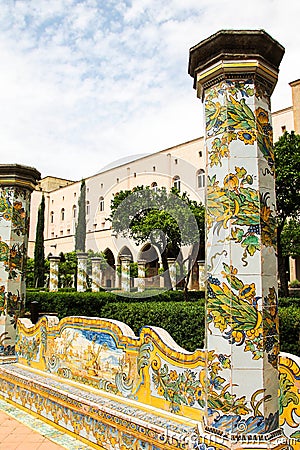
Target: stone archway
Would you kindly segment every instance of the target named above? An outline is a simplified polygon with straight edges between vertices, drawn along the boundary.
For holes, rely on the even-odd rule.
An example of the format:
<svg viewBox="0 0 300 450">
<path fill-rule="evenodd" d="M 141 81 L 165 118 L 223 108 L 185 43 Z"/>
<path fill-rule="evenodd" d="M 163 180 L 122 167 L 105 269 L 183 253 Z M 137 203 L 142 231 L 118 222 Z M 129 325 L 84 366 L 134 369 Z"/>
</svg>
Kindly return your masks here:
<svg viewBox="0 0 300 450">
<path fill-rule="evenodd" d="M 148 243 L 143 246 L 138 255 L 138 261 L 145 261 L 145 275 L 146 273 L 145 282 L 145 287 L 160 287 L 160 279 L 158 271 L 159 267 L 159 256 L 157 251 L 154 246 Z"/>
</svg>

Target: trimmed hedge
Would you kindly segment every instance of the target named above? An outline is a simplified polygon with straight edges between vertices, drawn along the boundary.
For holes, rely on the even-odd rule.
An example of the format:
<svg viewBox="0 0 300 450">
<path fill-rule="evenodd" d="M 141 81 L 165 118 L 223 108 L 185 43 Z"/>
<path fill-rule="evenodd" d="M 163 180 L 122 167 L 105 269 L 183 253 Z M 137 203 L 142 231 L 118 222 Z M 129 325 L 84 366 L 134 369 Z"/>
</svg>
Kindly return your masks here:
<svg viewBox="0 0 300 450">
<path fill-rule="evenodd" d="M 122 321 L 131 327 L 137 336 L 142 326 L 158 326 L 167 330 L 176 342 L 188 351 L 203 347 L 204 333 L 205 307 L 203 293 L 192 291 L 188 293 L 190 301 L 183 301 L 183 291 L 164 291 L 155 296 L 145 297 L 141 294 L 128 298 L 109 292 L 94 293 L 90 292 L 59 292 L 55 293 L 43 292 L 27 292 L 26 309 L 29 310 L 31 301 L 38 301 L 40 312 L 49 313 L 56 313 L 60 319 L 67 316 L 83 316 L 108 318 Z M 300 317 L 299 298 L 280 298 L 279 305 L 281 351 L 300 356 Z"/>
<path fill-rule="evenodd" d="M 299 306 L 292 305 L 288 306 L 279 307 L 280 333 L 280 347 L 281 351 L 290 353 L 295 355 L 300 356 L 300 311 Z"/>
</svg>

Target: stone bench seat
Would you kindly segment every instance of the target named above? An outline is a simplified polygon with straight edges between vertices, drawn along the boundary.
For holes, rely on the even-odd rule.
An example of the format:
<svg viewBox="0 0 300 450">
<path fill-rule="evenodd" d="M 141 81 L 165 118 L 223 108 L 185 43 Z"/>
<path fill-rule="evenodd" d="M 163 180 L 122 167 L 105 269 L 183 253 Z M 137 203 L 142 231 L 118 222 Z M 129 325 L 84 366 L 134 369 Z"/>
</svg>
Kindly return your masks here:
<svg viewBox="0 0 300 450">
<path fill-rule="evenodd" d="M 132 441 L 135 446 L 128 448 L 149 449 L 189 448 L 184 439 L 194 434 L 198 422 L 166 412 L 150 406 L 146 406 L 130 399 L 122 399 L 113 394 L 108 393 L 67 380 L 62 379 L 56 375 L 46 374 L 38 370 L 25 367 L 20 363 L 0 365 L 0 381 L 1 397 L 17 405 L 31 413 L 39 415 L 55 426 L 66 431 L 85 442 L 98 448 L 110 449 L 110 443 L 115 427 L 121 430 L 128 442 Z M 153 442 L 153 446 L 149 447 L 149 441 Z M 109 427 L 111 436 L 107 436 Z M 132 436 L 133 429 L 135 436 L 139 436 L 139 438 Z"/>
</svg>

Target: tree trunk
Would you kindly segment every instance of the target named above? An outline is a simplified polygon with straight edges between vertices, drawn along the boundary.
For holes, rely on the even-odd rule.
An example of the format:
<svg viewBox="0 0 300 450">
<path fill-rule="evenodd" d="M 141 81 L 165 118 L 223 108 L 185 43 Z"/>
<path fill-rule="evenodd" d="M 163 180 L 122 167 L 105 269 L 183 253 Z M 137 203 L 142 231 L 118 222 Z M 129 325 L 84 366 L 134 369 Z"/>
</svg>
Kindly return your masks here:
<svg viewBox="0 0 300 450">
<path fill-rule="evenodd" d="M 189 257 L 187 258 L 188 264 L 188 268 L 187 273 L 184 279 L 184 287 L 183 291 L 184 295 L 184 301 L 188 301 L 188 285 L 190 280 L 192 268 L 193 268 L 193 265 L 191 261 L 191 257 Z"/>
<path fill-rule="evenodd" d="M 277 230 L 277 252 L 278 266 L 278 270 L 280 285 L 280 295 L 284 297 L 288 297 L 289 295 L 288 282 L 288 278 L 286 270 L 285 261 L 285 256 L 282 255 L 281 234 L 282 228 L 284 227 L 278 227 Z"/>
<path fill-rule="evenodd" d="M 162 263 L 164 271 L 164 275 L 163 273 L 164 278 L 164 282 L 165 288 L 167 288 L 169 290 L 173 289 L 172 288 L 171 280 L 169 272 L 169 268 L 167 259 L 167 255 L 165 251 L 161 254 Z"/>
</svg>

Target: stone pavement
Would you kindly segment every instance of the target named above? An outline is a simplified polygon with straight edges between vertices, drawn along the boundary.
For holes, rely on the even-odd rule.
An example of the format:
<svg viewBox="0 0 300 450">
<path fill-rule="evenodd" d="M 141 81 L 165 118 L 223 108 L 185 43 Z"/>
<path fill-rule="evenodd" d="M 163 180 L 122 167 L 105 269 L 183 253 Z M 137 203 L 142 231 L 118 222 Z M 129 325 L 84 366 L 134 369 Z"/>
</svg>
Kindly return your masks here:
<svg viewBox="0 0 300 450">
<path fill-rule="evenodd" d="M 68 435 L 60 431 L 53 427 L 0 399 L 0 450 L 62 450 L 66 449 L 73 450 L 87 450 L 93 448 Z"/>
</svg>

